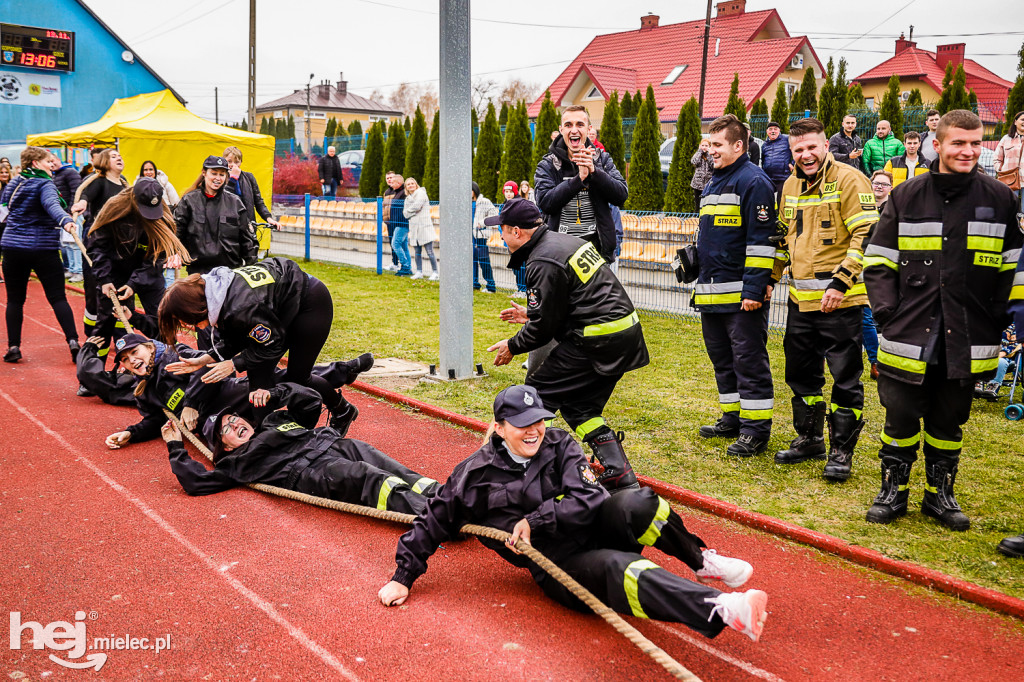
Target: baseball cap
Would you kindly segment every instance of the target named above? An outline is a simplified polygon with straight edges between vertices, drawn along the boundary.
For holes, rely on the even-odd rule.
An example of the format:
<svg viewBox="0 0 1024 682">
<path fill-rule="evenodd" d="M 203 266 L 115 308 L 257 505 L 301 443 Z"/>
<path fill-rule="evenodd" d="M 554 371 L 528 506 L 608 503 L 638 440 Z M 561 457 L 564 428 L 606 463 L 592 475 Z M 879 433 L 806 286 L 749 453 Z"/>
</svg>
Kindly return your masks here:
<svg viewBox="0 0 1024 682">
<path fill-rule="evenodd" d="M 506 189 L 511 189 L 514 194 L 518 194 L 519 190 L 518 184 L 514 181 L 508 180 L 503 186 L 503 191 Z"/>
<path fill-rule="evenodd" d="M 227 162 L 223 157 L 219 156 L 209 155 L 205 160 L 203 164 L 203 169 L 222 169 L 226 171 L 231 170 Z"/>
<path fill-rule="evenodd" d="M 769 121 L 765 129 L 773 127 L 780 128 L 781 130 L 781 127 L 779 123 L 775 121 Z"/>
<path fill-rule="evenodd" d="M 495 399 L 493 408 L 495 421 L 506 421 L 518 428 L 524 428 L 543 420 L 552 419 L 556 416 L 545 408 L 535 388 L 525 385 L 514 385 L 501 391 Z"/>
<path fill-rule="evenodd" d="M 202 427 L 202 434 L 212 451 L 213 459 L 215 460 L 223 453 L 223 444 L 221 436 L 221 427 L 223 418 L 236 413 L 235 407 L 229 406 L 224 407 L 215 414 L 207 418 Z"/>
<path fill-rule="evenodd" d="M 123 336 L 114 343 L 115 355 L 115 362 L 119 363 L 123 355 L 132 349 L 140 345 L 150 342 L 150 339 L 141 334 L 135 333 L 131 333 Z"/>
<path fill-rule="evenodd" d="M 143 217 L 148 220 L 159 220 L 163 215 L 163 206 L 162 202 L 163 188 L 159 181 L 154 178 L 143 177 L 136 182 L 133 188 L 136 206 Z"/>
<path fill-rule="evenodd" d="M 506 202 L 501 213 L 484 219 L 484 224 L 488 226 L 507 225 L 513 225 L 526 229 L 530 229 L 542 226 L 544 222 L 543 217 L 538 207 L 531 201 L 521 198 L 513 198 Z"/>
</svg>

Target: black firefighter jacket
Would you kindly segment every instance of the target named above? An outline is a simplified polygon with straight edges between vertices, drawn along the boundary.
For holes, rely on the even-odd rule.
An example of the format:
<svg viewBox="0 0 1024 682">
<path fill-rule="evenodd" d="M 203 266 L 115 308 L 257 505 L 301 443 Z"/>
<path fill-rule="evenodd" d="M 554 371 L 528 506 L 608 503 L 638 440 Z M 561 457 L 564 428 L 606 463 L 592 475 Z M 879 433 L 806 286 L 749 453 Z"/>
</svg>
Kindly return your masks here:
<svg viewBox="0 0 1024 682">
<path fill-rule="evenodd" d="M 189 273 L 204 273 L 218 266 L 237 267 L 254 263 L 257 259 L 258 242 L 249 222 L 248 214 L 242 200 L 234 194 L 222 188 L 214 198 L 208 198 L 200 188 L 187 193 L 176 206 L 174 213 L 178 237 L 193 259 L 187 268 Z"/>
<path fill-rule="evenodd" d="M 975 168 L 968 174 L 939 174 L 936 160 L 928 173 L 901 184 L 891 194 L 865 252 L 863 276 L 879 334 L 879 371 L 906 383 L 921 384 L 929 361 L 945 367 L 947 378 L 965 380 L 992 372 L 997 366 L 1001 334 L 1009 321 L 1007 304 L 1023 238 L 1017 223 L 1015 200 L 1009 188 Z"/>
<path fill-rule="evenodd" d="M 542 226 L 530 240 L 510 257 L 508 267 L 514 270 L 526 263 L 527 322 L 509 342 L 509 350 L 516 355 L 540 348 L 553 339 L 561 343 L 571 343 L 589 357 L 596 372 L 603 375 L 613 375 L 647 366 L 649 358 L 638 316 L 627 293 L 592 243 Z"/>
<path fill-rule="evenodd" d="M 160 437 L 160 427 L 168 421 L 163 409 L 167 409 L 179 417 L 187 403 L 186 397 L 193 375 L 189 374 L 176 375 L 166 370 L 166 365 L 178 361 L 179 357 L 195 357 L 201 353 L 182 344 L 173 347 L 154 340 L 155 351 L 152 370 L 148 376 L 144 377 L 146 384 L 141 393 L 135 397 L 136 405 L 142 418 L 138 423 L 128 426 L 125 430 L 131 434 L 130 442 L 136 443 Z M 143 379 L 138 377 L 135 382 L 137 384 Z"/>
<path fill-rule="evenodd" d="M 165 281 L 163 276 L 164 260 L 154 261 L 150 254 L 150 247 L 145 230 L 128 220 L 122 220 L 102 226 L 91 233 L 87 252 L 92 261 L 92 272 L 98 285 L 112 283 L 119 287 L 127 284 L 134 291 L 139 291 L 165 288 Z"/>
<path fill-rule="evenodd" d="M 614 262 L 617 244 L 615 226 L 611 211 L 611 205 L 623 207 L 628 195 L 627 185 L 609 154 L 602 150 L 594 161 L 594 172 L 584 181 L 580 181 L 578 168 L 570 159 L 563 137 L 558 137 L 550 144 L 548 152 L 538 164 L 534 179 L 534 188 L 537 205 L 547 217 L 548 225 L 552 231 L 557 232 L 563 207 L 571 201 L 582 189 L 587 189 L 597 224 L 595 245 L 606 262 Z M 589 149 L 594 147 L 588 139 L 585 144 Z"/>
</svg>

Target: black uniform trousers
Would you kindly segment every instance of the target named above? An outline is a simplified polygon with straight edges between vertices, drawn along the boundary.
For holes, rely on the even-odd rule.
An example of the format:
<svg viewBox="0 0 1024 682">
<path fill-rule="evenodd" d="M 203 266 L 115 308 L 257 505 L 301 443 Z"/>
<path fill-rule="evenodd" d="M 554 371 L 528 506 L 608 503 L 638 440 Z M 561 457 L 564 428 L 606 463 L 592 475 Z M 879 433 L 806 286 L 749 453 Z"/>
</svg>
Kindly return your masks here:
<svg viewBox="0 0 1024 682">
<path fill-rule="evenodd" d="M 922 421 L 924 426 L 923 449 L 926 465 L 941 462 L 951 466 L 958 464 L 962 446 L 962 425 L 968 421 L 972 405 L 974 385 L 973 380 L 947 379 L 945 364 L 929 364 L 926 369 L 924 381 L 921 385 L 908 384 L 881 373 L 878 379 L 879 400 L 886 411 L 884 428 L 880 437 L 883 444 L 878 455 L 884 460 L 888 457 L 912 464 L 916 460 Z"/>
<path fill-rule="evenodd" d="M 844 308 L 828 313 L 819 311 L 800 312 L 797 304 L 790 300 L 784 342 L 786 365 L 786 382 L 797 397 L 810 404 L 820 401 L 825 383 L 824 362 L 827 361 L 833 380 L 831 400 L 833 410 L 843 408 L 853 409 L 859 418 L 864 402 L 863 385 L 861 379 L 863 371 L 862 336 L 863 306 Z"/>
<path fill-rule="evenodd" d="M 94 292 L 97 300 L 94 328 L 90 335 L 100 336 L 107 340 L 121 338 L 126 332 L 123 325 L 113 312 L 113 304 L 109 297 L 103 294 L 97 285 Z M 134 314 L 137 297 L 147 316 L 151 316 L 156 319 L 159 305 L 165 291 L 165 284 L 161 281 L 159 285 L 135 291 L 135 295 L 128 299 L 121 302 L 121 307 Z M 116 287 L 124 286 L 125 282 L 115 283 Z"/>
<path fill-rule="evenodd" d="M 682 623 L 708 637 L 715 637 L 726 626 L 719 616 L 712 616 L 713 605 L 704 600 L 718 597 L 720 591 L 680 577 L 642 556 L 643 546 L 651 546 L 678 558 L 695 572 L 703 567 L 702 548 L 706 546 L 702 540 L 688 531 L 677 513 L 650 488 L 623 490 L 610 497 L 602 505 L 593 547 L 559 558 L 555 563 L 615 611 L 640 618 Z M 547 595 L 565 606 L 585 612 L 590 610 L 565 587 L 535 566 L 530 567 L 533 577 Z"/>
<path fill-rule="evenodd" d="M 617 383 L 624 374 L 603 375 L 595 370 L 591 361 L 583 352 L 571 343 L 563 342 L 556 345 L 536 369 L 532 365 L 524 383 L 536 389 L 546 408 L 552 412 L 561 411 L 562 417 L 581 439 L 585 440 L 592 433 L 605 424 L 602 413 Z"/>
<path fill-rule="evenodd" d="M 386 510 L 412 514 L 421 514 L 426 508 L 426 494 L 431 496 L 438 486 L 438 482 L 415 472 L 364 442 L 345 438 L 336 440 L 324 454 L 296 472 L 295 485 L 289 487 L 297 491 L 320 497 Z"/>
<path fill-rule="evenodd" d="M 723 422 L 728 426 L 760 439 L 767 439 L 771 432 L 774 391 L 767 348 L 768 306 L 764 305 L 758 311 L 722 313 L 706 312 L 701 314 L 702 333 L 707 352 L 714 368 Z"/>
</svg>

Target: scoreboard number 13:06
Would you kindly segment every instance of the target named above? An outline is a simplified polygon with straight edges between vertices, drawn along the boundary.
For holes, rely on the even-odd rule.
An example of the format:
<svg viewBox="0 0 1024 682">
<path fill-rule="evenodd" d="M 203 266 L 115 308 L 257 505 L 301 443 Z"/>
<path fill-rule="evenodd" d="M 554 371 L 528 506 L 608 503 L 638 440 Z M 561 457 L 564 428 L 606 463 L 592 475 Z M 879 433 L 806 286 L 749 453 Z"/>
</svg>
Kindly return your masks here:
<svg viewBox="0 0 1024 682">
<path fill-rule="evenodd" d="M 2 23 L 0 27 L 0 66 L 18 66 L 44 70 L 70 72 L 74 71 L 75 33 L 67 31 Z"/>
</svg>

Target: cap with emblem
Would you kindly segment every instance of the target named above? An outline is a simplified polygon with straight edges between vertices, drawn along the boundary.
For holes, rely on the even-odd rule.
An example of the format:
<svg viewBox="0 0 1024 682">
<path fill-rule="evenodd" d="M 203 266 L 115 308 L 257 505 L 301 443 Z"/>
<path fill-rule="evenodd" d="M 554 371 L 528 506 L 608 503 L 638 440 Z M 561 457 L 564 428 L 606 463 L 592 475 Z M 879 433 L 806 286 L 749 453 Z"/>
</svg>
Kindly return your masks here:
<svg viewBox="0 0 1024 682">
<path fill-rule="evenodd" d="M 223 157 L 219 156 L 210 155 L 205 160 L 203 164 L 203 169 L 222 169 L 226 171 L 230 170 L 229 164 L 227 162 Z"/>
<path fill-rule="evenodd" d="M 138 346 L 150 342 L 150 339 L 141 334 L 135 333 L 127 334 L 116 340 L 114 344 L 115 356 L 115 361 L 120 362 L 124 354 Z"/>
<path fill-rule="evenodd" d="M 162 202 L 163 188 L 158 179 L 143 177 L 138 180 L 133 187 L 135 202 L 140 214 L 147 220 L 159 220 L 163 215 L 164 207 Z"/>
<path fill-rule="evenodd" d="M 515 226 L 525 229 L 531 229 L 542 226 L 544 222 L 543 216 L 537 205 L 527 199 L 515 198 L 506 202 L 500 214 L 496 216 L 492 216 L 484 219 L 484 224 L 489 226 L 506 225 Z"/>
<path fill-rule="evenodd" d="M 498 394 L 494 402 L 494 417 L 496 421 L 505 421 L 518 428 L 524 428 L 543 420 L 552 419 L 556 416 L 545 408 L 535 388 L 525 385 L 515 385 L 505 389 Z"/>
</svg>

